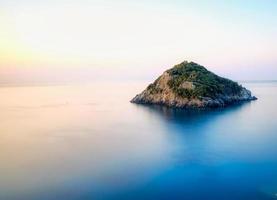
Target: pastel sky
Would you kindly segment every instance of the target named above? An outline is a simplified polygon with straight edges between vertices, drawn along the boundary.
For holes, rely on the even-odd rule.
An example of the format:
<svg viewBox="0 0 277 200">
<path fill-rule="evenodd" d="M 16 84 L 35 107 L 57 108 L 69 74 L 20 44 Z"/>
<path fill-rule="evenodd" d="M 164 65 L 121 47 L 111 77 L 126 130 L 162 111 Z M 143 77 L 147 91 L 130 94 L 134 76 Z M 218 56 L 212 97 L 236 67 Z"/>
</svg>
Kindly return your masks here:
<svg viewBox="0 0 277 200">
<path fill-rule="evenodd" d="M 171 66 L 185 60 L 196 62 L 221 75 L 238 80 L 272 80 L 277 78 L 277 0 L 249 0 L 211 1 L 159 0 L 80 0 L 76 1 L 66 0 L 0 0 L 0 82 L 67 81 L 76 80 L 80 81 L 113 79 L 118 80 L 150 80 Z"/>
</svg>

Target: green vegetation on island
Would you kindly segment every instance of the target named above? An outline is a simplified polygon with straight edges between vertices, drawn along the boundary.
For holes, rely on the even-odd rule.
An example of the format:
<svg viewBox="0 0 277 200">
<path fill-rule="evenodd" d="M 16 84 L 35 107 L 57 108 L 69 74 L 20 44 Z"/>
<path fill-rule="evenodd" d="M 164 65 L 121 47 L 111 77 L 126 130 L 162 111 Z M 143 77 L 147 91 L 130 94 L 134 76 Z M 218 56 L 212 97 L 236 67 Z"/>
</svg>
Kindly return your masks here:
<svg viewBox="0 0 277 200">
<path fill-rule="evenodd" d="M 191 98 L 200 97 L 209 97 L 214 98 L 220 95 L 233 95 L 237 94 L 242 91 L 242 86 L 235 82 L 225 78 L 223 78 L 209 71 L 204 67 L 193 62 L 184 62 L 175 66 L 171 69 L 167 71 L 173 78 L 168 82 L 169 87 L 177 94 L 183 97 Z M 185 88 L 181 85 L 185 82 L 191 82 L 194 87 L 192 88 Z"/>
</svg>

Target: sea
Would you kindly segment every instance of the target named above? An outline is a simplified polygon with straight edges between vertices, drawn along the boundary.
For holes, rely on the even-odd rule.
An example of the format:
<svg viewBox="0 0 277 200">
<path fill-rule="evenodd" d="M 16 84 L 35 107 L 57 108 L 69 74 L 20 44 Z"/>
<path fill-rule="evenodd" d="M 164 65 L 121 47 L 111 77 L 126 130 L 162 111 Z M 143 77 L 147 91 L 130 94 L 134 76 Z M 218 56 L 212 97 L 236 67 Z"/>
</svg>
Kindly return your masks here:
<svg viewBox="0 0 277 200">
<path fill-rule="evenodd" d="M 49 85 L 0 85 L 0 200 L 160 200 L 184 199 L 189 200 L 268 200 L 277 199 L 277 82 L 268 82 L 247 82 L 242 84 L 253 92 L 258 100 L 225 108 L 212 110 L 196 110 L 172 109 L 164 107 L 131 104 L 130 100 L 147 86 L 148 82 L 120 82 Z"/>
</svg>

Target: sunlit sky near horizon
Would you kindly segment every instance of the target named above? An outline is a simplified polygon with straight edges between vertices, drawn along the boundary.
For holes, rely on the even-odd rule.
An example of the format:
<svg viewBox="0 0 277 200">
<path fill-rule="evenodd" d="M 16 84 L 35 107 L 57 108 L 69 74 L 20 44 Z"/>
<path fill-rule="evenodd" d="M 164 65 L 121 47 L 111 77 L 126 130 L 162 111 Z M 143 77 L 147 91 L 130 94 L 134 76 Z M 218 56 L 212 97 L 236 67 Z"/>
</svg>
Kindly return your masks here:
<svg viewBox="0 0 277 200">
<path fill-rule="evenodd" d="M 277 1 L 272 0 L 220 1 L 186 1 L 177 0 L 151 1 L 119 0 L 115 1 L 85 0 L 74 1 L 68 0 L 21 0 L 7 1 L 0 0 L 0 83 L 52 81 L 56 82 L 63 81 L 123 80 L 151 80 L 166 69 L 185 60 L 193 61 L 208 67 L 211 71 L 235 80 L 277 80 Z"/>
</svg>

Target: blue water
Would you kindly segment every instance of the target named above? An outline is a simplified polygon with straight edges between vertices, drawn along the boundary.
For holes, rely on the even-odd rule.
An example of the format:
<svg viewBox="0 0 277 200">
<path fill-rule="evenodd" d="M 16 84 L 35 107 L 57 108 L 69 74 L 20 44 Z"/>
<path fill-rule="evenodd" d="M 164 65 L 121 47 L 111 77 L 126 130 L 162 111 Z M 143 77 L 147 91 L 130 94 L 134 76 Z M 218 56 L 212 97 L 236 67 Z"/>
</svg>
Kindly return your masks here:
<svg viewBox="0 0 277 200">
<path fill-rule="evenodd" d="M 36 87 L 0 87 L 0 164 L 0 199 L 7 200 L 39 200 L 113 199 L 220 199 L 255 199 L 260 200 L 277 199 L 277 83 L 251 83 L 243 84 L 258 97 L 257 101 L 222 109 L 206 111 L 189 111 L 153 106 L 133 105 L 128 101 L 147 85 L 131 83 L 126 84 L 112 83 L 105 85 L 50 86 Z"/>
</svg>

